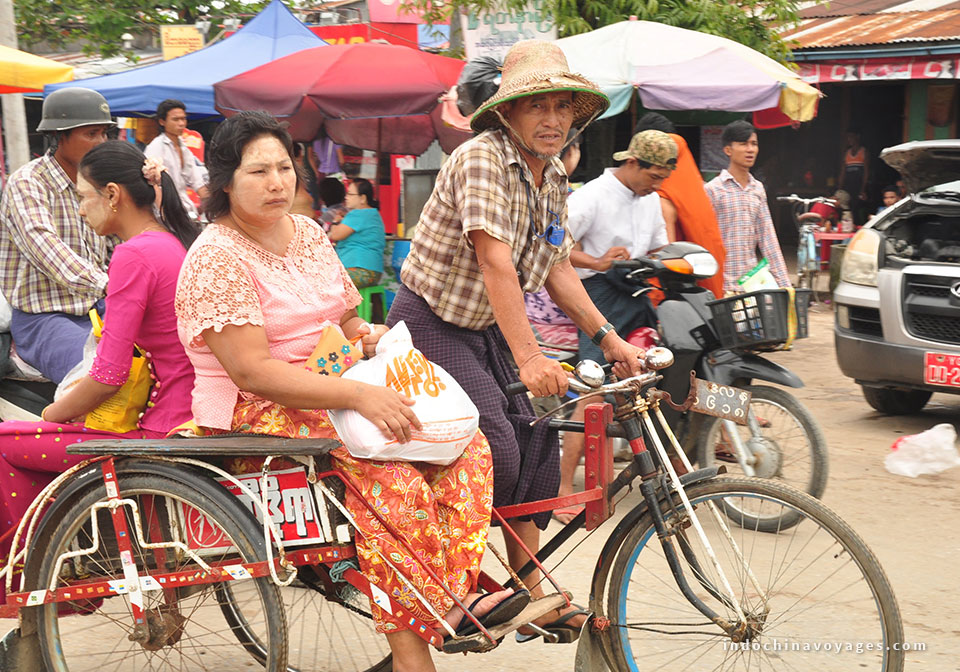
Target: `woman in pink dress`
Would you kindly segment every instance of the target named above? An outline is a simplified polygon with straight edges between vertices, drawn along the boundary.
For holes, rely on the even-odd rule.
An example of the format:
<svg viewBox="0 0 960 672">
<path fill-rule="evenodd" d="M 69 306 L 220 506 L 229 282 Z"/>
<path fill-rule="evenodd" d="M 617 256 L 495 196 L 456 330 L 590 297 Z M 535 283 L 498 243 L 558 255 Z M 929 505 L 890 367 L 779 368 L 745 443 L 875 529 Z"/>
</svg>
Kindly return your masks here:
<svg viewBox="0 0 960 672">
<path fill-rule="evenodd" d="M 60 473 L 83 460 L 83 456 L 66 454 L 67 447 L 86 440 L 108 438 L 156 438 L 190 419 L 190 394 L 194 380 L 193 369 L 178 338 L 174 301 L 178 274 L 188 247 L 199 233 L 195 224 L 187 217 L 171 179 L 158 164 L 147 163 L 144 154 L 129 142 L 111 141 L 92 149 L 79 164 L 78 181 L 81 214 L 99 236 L 117 235 L 123 242 L 115 248 L 109 267 L 104 328 L 91 371 L 63 396 L 42 411 L 42 422 L 0 422 L 0 550 L 4 555 L 0 565 L 5 565 L 14 528 L 37 494 Z M 85 429 L 81 418 L 115 394 L 128 378 L 135 342 L 146 352 L 156 381 L 151 392 L 152 405 L 144 411 L 137 430 L 122 434 Z M 162 195 L 160 202 L 161 220 L 153 215 L 159 189 Z"/>
<path fill-rule="evenodd" d="M 420 425 L 413 401 L 393 389 L 310 372 L 304 367 L 326 327 L 350 338 L 362 336 L 364 352 L 369 356 L 387 327 L 367 324 L 356 315 L 360 296 L 325 233 L 304 216 L 288 214 L 297 183 L 290 136 L 276 120 L 262 112 L 241 112 L 219 125 L 209 150 L 210 197 L 204 205 L 209 224 L 188 253 L 178 285 L 176 306 L 181 339 L 197 371 L 192 403 L 195 423 L 207 432 L 248 432 L 296 438 L 333 438 L 337 436 L 324 409 L 353 408 L 398 442 L 406 442 Z M 480 594 L 476 584 L 489 528 L 493 481 L 490 449 L 480 432 L 452 465 L 356 459 L 343 447 L 331 452 L 334 465 L 362 496 L 347 492 L 344 502 L 359 529 L 356 544 L 361 571 L 385 594 L 428 624 L 436 622 L 390 565 L 394 566 L 458 632 L 470 623 L 446 592 L 449 588 L 487 627 L 506 622 L 530 601 L 527 591 Z M 370 608 L 378 630 L 385 634 L 393 655 L 393 670 L 434 671 L 428 646 L 394 613 L 371 600 Z M 444 585 L 437 583 L 371 513 L 367 501 L 388 520 Z M 234 462 L 229 467 L 236 472 L 257 466 Z"/>
</svg>

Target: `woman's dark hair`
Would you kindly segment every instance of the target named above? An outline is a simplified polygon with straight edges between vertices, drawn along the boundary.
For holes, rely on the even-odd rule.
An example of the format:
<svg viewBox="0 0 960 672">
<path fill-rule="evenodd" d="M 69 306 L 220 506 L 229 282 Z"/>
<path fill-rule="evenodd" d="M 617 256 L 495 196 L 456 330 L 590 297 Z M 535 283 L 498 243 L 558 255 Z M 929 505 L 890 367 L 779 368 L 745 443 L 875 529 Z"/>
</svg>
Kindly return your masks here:
<svg viewBox="0 0 960 672">
<path fill-rule="evenodd" d="M 356 189 L 359 196 L 366 196 L 366 200 L 368 205 L 373 208 L 378 208 L 379 204 L 374 196 L 374 191 L 372 183 L 368 180 L 363 178 L 356 178 L 350 183 L 357 188 Z"/>
<path fill-rule="evenodd" d="M 125 189 L 138 209 L 154 206 L 156 196 L 155 187 L 148 183 L 142 172 L 146 158 L 143 152 L 127 141 L 112 140 L 103 143 L 88 151 L 79 164 L 79 171 L 86 180 L 100 190 L 110 183 L 115 183 Z M 162 171 L 161 176 L 161 201 L 160 205 L 161 223 L 188 249 L 199 233 L 198 225 L 187 215 L 175 185 L 168 172 Z"/>
<path fill-rule="evenodd" d="M 744 120 L 736 120 L 725 126 L 721 136 L 722 146 L 726 147 L 735 142 L 748 142 L 751 136 L 756 132 L 756 128 L 751 124 Z"/>
<path fill-rule="evenodd" d="M 283 125 L 264 111 L 244 111 L 229 118 L 220 124 L 207 148 L 207 166 L 209 178 L 209 197 L 203 201 L 204 212 L 208 220 L 212 221 L 227 214 L 230 209 L 229 198 L 224 189 L 231 184 L 234 173 L 241 164 L 243 151 L 250 142 L 264 135 L 274 136 L 284 147 L 289 157 L 296 167 L 292 138 Z M 297 179 L 296 188 L 300 189 L 301 177 L 299 170 L 295 170 Z"/>
<path fill-rule="evenodd" d="M 342 182 L 336 178 L 329 177 L 322 179 L 318 186 L 318 193 L 325 206 L 329 207 L 341 204 L 345 199 L 345 188 Z"/>
</svg>

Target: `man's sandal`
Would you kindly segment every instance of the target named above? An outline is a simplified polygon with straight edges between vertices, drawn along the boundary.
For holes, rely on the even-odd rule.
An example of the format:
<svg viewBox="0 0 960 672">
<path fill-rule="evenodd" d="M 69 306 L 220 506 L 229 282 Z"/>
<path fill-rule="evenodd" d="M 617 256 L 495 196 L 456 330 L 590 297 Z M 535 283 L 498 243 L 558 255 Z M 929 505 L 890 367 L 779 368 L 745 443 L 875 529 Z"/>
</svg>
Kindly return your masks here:
<svg viewBox="0 0 960 672">
<path fill-rule="evenodd" d="M 583 626 L 574 626 L 569 623 L 570 619 L 582 615 L 587 617 L 586 625 L 593 613 L 586 609 L 575 605 L 576 609 L 560 616 L 559 618 L 548 624 L 541 626 L 534 626 L 554 636 L 543 638 L 545 643 L 572 643 L 579 638 Z M 529 642 L 541 637 L 540 633 L 523 634 L 517 631 L 515 638 L 518 643 Z"/>
<path fill-rule="evenodd" d="M 530 593 L 526 590 L 518 590 L 499 602 L 487 613 L 476 618 L 484 627 L 488 628 L 505 623 L 520 614 L 530 602 Z M 464 614 L 454 629 L 457 637 L 466 637 L 479 631 L 476 625 Z M 477 598 L 468 606 L 467 610 L 472 613 L 473 609 L 483 600 L 487 598 L 490 594 L 484 594 Z"/>
</svg>

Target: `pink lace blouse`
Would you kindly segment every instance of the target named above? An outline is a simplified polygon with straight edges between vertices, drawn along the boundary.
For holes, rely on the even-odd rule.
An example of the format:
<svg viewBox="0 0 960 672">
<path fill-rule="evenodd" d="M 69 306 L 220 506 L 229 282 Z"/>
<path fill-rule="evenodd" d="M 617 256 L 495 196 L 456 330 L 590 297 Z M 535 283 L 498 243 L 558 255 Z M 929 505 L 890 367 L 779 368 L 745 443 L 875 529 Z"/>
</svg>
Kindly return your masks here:
<svg viewBox="0 0 960 672">
<path fill-rule="evenodd" d="M 272 358 L 302 366 L 313 351 L 323 327 L 332 324 L 338 326 L 344 312 L 359 305 L 361 299 L 325 233 L 308 218 L 292 214 L 296 231 L 284 255 L 277 256 L 261 248 L 233 229 L 215 223 L 208 226 L 187 253 L 177 285 L 176 306 L 179 336 L 195 369 L 196 381 L 193 390 L 192 409 L 196 423 L 203 427 L 230 429 L 239 390 L 204 341 L 201 333 L 209 329 L 222 330 L 224 326 L 250 324 L 264 327 Z"/>
<path fill-rule="evenodd" d="M 111 385 L 121 385 L 128 379 L 134 342 L 147 352 L 157 382 L 151 393 L 154 405 L 147 408 L 139 423 L 141 428 L 163 433 L 190 419 L 190 409 L 185 399 L 194 382 L 193 369 L 177 336 L 177 323 L 174 307 L 177 278 L 186 252 L 177 238 L 168 232 L 146 231 L 117 246 L 109 263 L 104 330 L 89 375 L 96 381 Z"/>
</svg>

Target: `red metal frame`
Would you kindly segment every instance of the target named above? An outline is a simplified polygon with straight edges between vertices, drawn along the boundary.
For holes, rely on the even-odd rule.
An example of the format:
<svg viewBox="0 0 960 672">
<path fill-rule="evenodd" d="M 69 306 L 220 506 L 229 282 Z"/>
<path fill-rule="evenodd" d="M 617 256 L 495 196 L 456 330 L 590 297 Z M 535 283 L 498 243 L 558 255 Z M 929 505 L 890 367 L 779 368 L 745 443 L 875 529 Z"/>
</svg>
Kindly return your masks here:
<svg viewBox="0 0 960 672">
<path fill-rule="evenodd" d="M 593 529 L 613 514 L 613 505 L 606 500 L 606 489 L 613 475 L 612 454 L 605 428 L 612 418 L 611 404 L 589 404 L 585 417 L 587 476 L 585 491 L 570 495 L 493 509 L 493 516 L 519 544 L 557 592 L 566 596 L 559 585 L 506 521 L 511 518 L 549 511 L 562 506 L 580 503 L 586 504 L 588 530 Z M 45 590 L 12 593 L 7 596 L 6 606 L 18 607 L 101 597 L 131 592 L 124 579 L 81 581 L 51 591 Z M 142 575 L 162 585 L 165 597 L 172 594 L 168 587 L 213 583 L 232 580 L 240 567 L 251 577 L 266 577 L 270 575 L 270 562 L 262 561 L 250 563 L 209 563 L 212 571 L 208 572 L 198 568 L 175 572 Z M 370 505 L 358 490 L 337 471 L 318 473 L 317 478 L 335 477 L 339 479 L 359 501 L 363 502 L 378 521 L 407 551 L 436 583 L 442 587 L 484 636 L 492 640 L 490 633 L 427 565 L 420 560 L 411 545 L 394 529 L 393 525 Z M 295 566 L 330 564 L 357 556 L 355 545 L 331 544 L 286 552 L 285 559 Z M 438 649 L 442 648 L 443 636 L 387 596 L 389 610 L 422 639 Z M 123 566 L 132 564 L 137 575 L 138 591 L 141 574 L 136 568 L 123 505 L 118 505 L 110 511 Z M 109 501 L 119 501 L 121 497 L 113 456 L 100 461 Z M 374 591 L 364 575 L 355 569 L 347 569 L 342 578 L 373 600 Z M 502 589 L 502 585 L 481 571 L 478 583 L 480 587 L 491 592 Z M 148 520 L 148 535 L 155 540 L 160 532 L 155 512 Z M 135 624 L 143 623 L 143 610 L 131 602 Z M 634 454 L 646 450 L 641 439 L 630 442 Z M 160 561 L 166 552 L 159 550 L 154 552 Z M 280 559 L 273 559 L 274 566 L 280 570 Z M 382 602 L 384 596 L 376 596 Z"/>
</svg>

